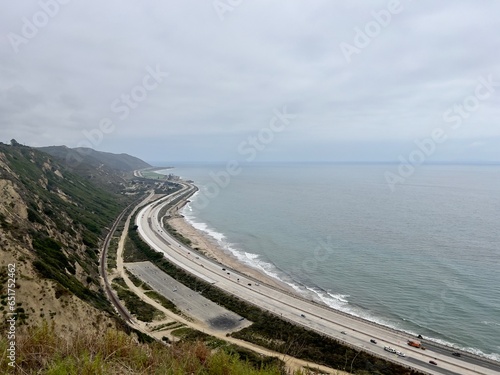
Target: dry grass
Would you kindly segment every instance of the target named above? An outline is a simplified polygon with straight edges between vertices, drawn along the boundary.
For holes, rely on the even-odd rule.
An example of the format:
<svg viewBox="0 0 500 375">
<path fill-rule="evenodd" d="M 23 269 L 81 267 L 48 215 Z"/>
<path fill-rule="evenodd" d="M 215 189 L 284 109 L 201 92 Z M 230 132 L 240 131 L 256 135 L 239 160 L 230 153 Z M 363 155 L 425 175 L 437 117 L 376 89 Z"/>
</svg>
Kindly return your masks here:
<svg viewBox="0 0 500 375">
<path fill-rule="evenodd" d="M 1 374 L 56 375 L 93 375 L 162 374 L 183 375 L 187 374 L 228 375 L 284 375 L 283 369 L 276 367 L 257 369 L 237 357 L 222 350 L 211 351 L 202 341 L 177 343 L 168 347 L 160 343 L 141 344 L 134 338 L 116 330 L 111 329 L 100 334 L 97 332 L 91 333 L 80 331 L 67 340 L 55 334 L 54 326 L 44 323 L 38 327 L 19 334 L 17 338 L 17 367 L 14 371 L 8 365 L 5 357 L 6 342 L 3 337 L 0 341 L 0 349 L 2 353 L 0 368 Z"/>
</svg>

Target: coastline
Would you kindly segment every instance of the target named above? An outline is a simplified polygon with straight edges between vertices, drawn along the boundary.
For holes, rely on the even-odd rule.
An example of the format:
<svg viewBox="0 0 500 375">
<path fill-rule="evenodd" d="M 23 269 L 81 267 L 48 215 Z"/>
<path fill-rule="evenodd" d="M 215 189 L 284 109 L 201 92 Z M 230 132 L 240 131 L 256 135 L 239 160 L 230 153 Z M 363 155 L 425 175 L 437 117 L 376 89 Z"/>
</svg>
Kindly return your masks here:
<svg viewBox="0 0 500 375">
<path fill-rule="evenodd" d="M 183 215 L 183 209 L 190 201 L 191 195 L 179 202 L 170 211 L 171 216 L 168 220 L 169 224 L 182 235 L 191 241 L 190 247 L 199 252 L 208 258 L 214 259 L 224 267 L 224 266 L 244 274 L 248 275 L 257 281 L 277 289 L 281 289 L 287 293 L 301 299 L 307 300 L 289 285 L 269 275 L 258 269 L 246 264 L 217 241 L 217 237 L 212 236 L 201 228 L 197 229 L 197 223 L 190 220 L 188 215 Z M 416 334 L 368 319 L 338 310 L 323 303 L 310 300 L 320 306 L 325 306 L 344 316 L 403 335 L 409 338 L 415 338 Z M 449 350 L 452 348 L 465 352 L 469 355 L 481 360 L 497 364 L 499 361 L 480 351 L 479 353 L 471 351 L 469 347 L 457 347 L 453 344 L 447 343 L 428 337 L 428 346 Z M 189 181 L 188 185 L 192 185 L 196 188 L 192 181 Z"/>
<path fill-rule="evenodd" d="M 240 273 L 244 274 L 253 278 L 264 284 L 280 289 L 289 293 L 296 293 L 289 285 L 262 272 L 257 269 L 244 264 L 237 259 L 236 257 L 225 250 L 217 243 L 215 239 L 211 237 L 206 233 L 192 226 L 183 215 L 179 213 L 180 209 L 172 218 L 168 219 L 168 223 L 176 230 L 185 237 L 192 241 L 191 247 L 208 257 L 214 259 L 220 263 Z"/>
</svg>

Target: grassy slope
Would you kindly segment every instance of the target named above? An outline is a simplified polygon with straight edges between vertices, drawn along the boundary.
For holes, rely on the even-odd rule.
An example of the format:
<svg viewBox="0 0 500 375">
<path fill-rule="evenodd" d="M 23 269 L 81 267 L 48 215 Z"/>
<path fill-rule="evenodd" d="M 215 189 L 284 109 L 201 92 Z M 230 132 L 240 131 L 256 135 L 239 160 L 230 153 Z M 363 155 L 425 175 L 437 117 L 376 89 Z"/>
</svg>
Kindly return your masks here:
<svg viewBox="0 0 500 375">
<path fill-rule="evenodd" d="M 17 350 L 19 373 L 30 375 L 109 375 L 142 374 L 196 374 L 217 375 L 221 374 L 236 375 L 284 375 L 280 365 L 271 365 L 264 368 L 256 368 L 249 362 L 240 360 L 240 356 L 233 350 L 221 349 L 214 351 L 201 341 L 190 342 L 186 341 L 168 347 L 159 343 L 141 344 L 122 332 L 110 329 L 103 333 L 90 333 L 81 331 L 70 339 L 64 339 L 57 335 L 49 324 L 43 324 L 30 330 L 28 334 L 18 341 Z M 5 374 L 14 373 L 2 356 L 0 363 L 0 373 Z M 0 340 L 0 351 L 5 354 L 7 347 L 6 341 L 3 336 Z"/>
<path fill-rule="evenodd" d="M 15 147 L 0 145 L 0 152 L 7 167 L 1 170 L 0 178 L 10 180 L 15 186 L 27 208 L 28 220 L 22 221 L 14 217 L 10 218 L 3 214 L 1 229 L 10 234 L 12 240 L 17 241 L 26 249 L 33 249 L 34 253 L 33 265 L 43 277 L 54 280 L 67 290 L 84 300 L 101 309 L 109 309 L 109 304 L 99 291 L 99 286 L 97 269 L 100 239 L 106 229 L 128 201 L 122 197 L 96 187 L 89 181 L 69 171 L 46 154 L 30 148 L 21 146 Z M 77 268 L 82 270 L 77 276 L 76 272 Z"/>
</svg>

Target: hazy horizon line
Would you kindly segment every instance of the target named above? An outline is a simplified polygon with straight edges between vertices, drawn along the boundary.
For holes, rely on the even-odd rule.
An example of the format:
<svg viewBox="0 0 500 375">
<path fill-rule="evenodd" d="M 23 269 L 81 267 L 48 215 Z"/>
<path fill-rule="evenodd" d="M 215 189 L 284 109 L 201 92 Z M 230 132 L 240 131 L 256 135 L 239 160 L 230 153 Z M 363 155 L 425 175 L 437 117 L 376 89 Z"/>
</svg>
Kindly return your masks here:
<svg viewBox="0 0 500 375">
<path fill-rule="evenodd" d="M 253 165 L 286 164 L 325 164 L 348 165 L 399 165 L 403 163 L 396 161 L 270 161 L 246 162 L 238 162 L 239 165 L 247 165 L 245 166 Z M 175 167 L 176 164 L 181 165 L 224 165 L 228 163 L 228 160 L 212 161 L 155 161 L 143 160 L 155 167 L 162 168 Z M 472 160 L 468 161 L 431 161 L 419 164 L 414 166 L 435 165 L 470 165 L 493 166 L 500 165 L 500 161 L 477 161 Z"/>
</svg>

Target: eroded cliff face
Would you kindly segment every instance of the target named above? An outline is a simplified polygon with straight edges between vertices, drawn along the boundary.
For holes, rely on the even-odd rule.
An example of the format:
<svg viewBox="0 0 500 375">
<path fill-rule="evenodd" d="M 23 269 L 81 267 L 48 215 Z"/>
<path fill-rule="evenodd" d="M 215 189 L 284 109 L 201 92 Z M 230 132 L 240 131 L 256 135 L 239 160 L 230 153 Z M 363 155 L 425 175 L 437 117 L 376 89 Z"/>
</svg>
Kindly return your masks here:
<svg viewBox="0 0 500 375">
<path fill-rule="evenodd" d="M 0 214 L 4 215 L 7 221 L 13 222 L 17 219 L 22 221 L 28 219 L 28 213 L 26 205 L 19 194 L 16 190 L 16 187 L 11 180 L 4 180 L 0 179 Z"/>
</svg>

